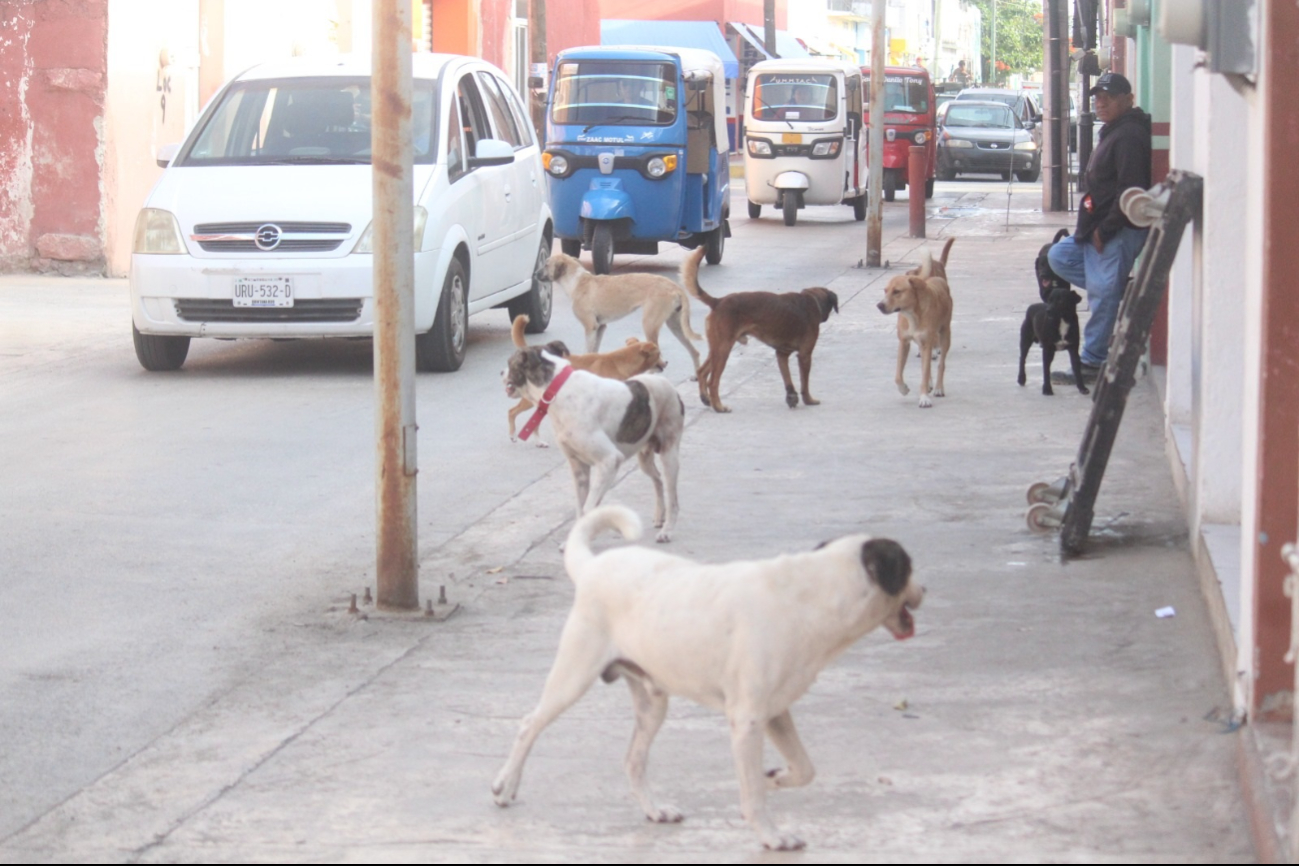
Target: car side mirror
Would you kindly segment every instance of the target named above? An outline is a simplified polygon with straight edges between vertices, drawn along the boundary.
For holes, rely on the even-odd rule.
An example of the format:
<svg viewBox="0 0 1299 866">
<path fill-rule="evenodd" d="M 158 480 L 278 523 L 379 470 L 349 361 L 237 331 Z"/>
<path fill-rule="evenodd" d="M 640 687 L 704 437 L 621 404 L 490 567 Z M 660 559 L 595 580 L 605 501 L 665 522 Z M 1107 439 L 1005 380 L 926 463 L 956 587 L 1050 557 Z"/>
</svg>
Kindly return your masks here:
<svg viewBox="0 0 1299 866">
<path fill-rule="evenodd" d="M 161 145 L 158 149 L 156 157 L 156 164 L 162 168 L 166 168 L 175 157 L 179 151 L 180 145 L 176 143 L 171 144 Z"/>
<path fill-rule="evenodd" d="M 496 139 L 483 139 L 477 142 L 475 149 L 475 155 L 468 160 L 468 167 L 471 169 L 488 166 L 496 166 L 512 164 L 515 160 L 515 153 L 512 145 L 505 141 Z"/>
</svg>

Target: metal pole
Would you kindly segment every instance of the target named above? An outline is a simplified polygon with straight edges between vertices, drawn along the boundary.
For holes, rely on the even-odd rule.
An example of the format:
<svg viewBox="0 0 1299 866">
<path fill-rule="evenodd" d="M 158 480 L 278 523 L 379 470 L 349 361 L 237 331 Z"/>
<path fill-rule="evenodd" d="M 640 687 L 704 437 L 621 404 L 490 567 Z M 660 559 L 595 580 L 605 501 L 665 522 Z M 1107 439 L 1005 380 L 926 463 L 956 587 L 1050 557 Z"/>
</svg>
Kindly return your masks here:
<svg viewBox="0 0 1299 866">
<path fill-rule="evenodd" d="M 928 163 L 927 158 L 927 148 L 923 146 L 910 146 L 908 158 L 908 188 L 910 236 L 914 238 L 926 238 L 926 229 L 925 186 Z"/>
<path fill-rule="evenodd" d="M 885 0 L 873 0 L 873 21 L 870 88 L 870 124 L 868 142 L 868 166 L 867 265 L 873 267 L 881 267 L 882 225 L 882 192 L 883 170 L 882 161 L 884 112 L 883 108 L 885 52 L 884 38 L 885 12 Z"/>
<path fill-rule="evenodd" d="M 411 3 L 407 0 L 375 0 L 373 11 L 372 75 L 373 281 L 375 303 L 374 364 L 376 390 L 376 430 L 377 606 L 394 610 L 417 610 L 419 605 L 416 523 L 416 475 L 417 469 L 414 376 L 414 306 L 412 82 Z"/>
<path fill-rule="evenodd" d="M 533 87 L 534 71 L 539 68 L 543 70 L 548 69 L 546 0 L 531 0 L 530 7 L 529 35 L 530 49 L 530 64 L 527 77 L 531 115 L 535 131 L 539 140 L 545 141 L 545 112 L 546 90 L 544 86 Z M 545 80 L 544 72 L 540 77 Z"/>
<path fill-rule="evenodd" d="M 1067 210 L 1068 136 L 1068 104 L 1067 75 L 1068 71 L 1067 22 L 1068 9 L 1066 0 L 1046 0 L 1047 21 L 1044 36 L 1045 42 L 1044 49 L 1047 83 L 1043 136 L 1044 152 L 1042 156 L 1043 178 L 1043 207 L 1045 211 L 1059 212 Z"/>
<path fill-rule="evenodd" d="M 777 57 L 776 44 L 775 10 L 776 0 L 764 0 L 764 48 L 771 57 Z"/>
</svg>

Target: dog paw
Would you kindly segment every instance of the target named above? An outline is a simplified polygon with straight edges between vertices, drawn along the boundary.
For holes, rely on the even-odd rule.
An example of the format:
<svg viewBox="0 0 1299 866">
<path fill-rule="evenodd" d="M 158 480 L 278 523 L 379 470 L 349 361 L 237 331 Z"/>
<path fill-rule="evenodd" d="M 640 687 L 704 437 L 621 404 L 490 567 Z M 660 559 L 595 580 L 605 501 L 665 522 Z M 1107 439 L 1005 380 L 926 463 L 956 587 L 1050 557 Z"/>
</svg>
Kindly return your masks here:
<svg viewBox="0 0 1299 866">
<path fill-rule="evenodd" d="M 671 541 L 670 533 L 666 530 L 662 530 L 656 535 L 656 543 L 667 543 Z"/>
<path fill-rule="evenodd" d="M 714 407 L 715 411 L 719 413 L 730 413 L 732 410 L 728 407 L 720 404 Z"/>
<path fill-rule="evenodd" d="M 684 819 L 684 814 L 678 809 L 670 805 L 658 806 L 646 813 L 647 820 L 657 823 L 681 823 Z"/>
<path fill-rule="evenodd" d="M 932 400 L 928 394 L 922 394 L 918 402 L 919 408 L 931 408 L 933 404 Z"/>
<path fill-rule="evenodd" d="M 538 439 L 536 443 L 536 447 L 544 449 L 549 448 L 549 445 L 544 440 Z"/>
<path fill-rule="evenodd" d="M 1079 384 L 1078 387 L 1079 392 L 1084 395 L 1090 394 L 1090 390 L 1083 384 Z"/>
<path fill-rule="evenodd" d="M 1026 385 L 1026 374 L 1020 373 L 1017 380 L 1018 385 L 1022 386 Z"/>
<path fill-rule="evenodd" d="M 772 850 L 785 851 L 800 850 L 805 847 L 805 842 L 796 836 L 791 834 L 775 833 L 777 834 L 763 835 L 762 842 L 765 848 Z"/>
<path fill-rule="evenodd" d="M 934 388 L 931 392 L 932 396 L 937 397 L 945 397 L 945 391 L 941 388 Z"/>
<path fill-rule="evenodd" d="M 909 387 L 904 383 L 898 382 L 897 386 L 899 393 L 903 396 L 907 396 L 910 392 Z"/>
<path fill-rule="evenodd" d="M 1052 386 L 1048 383 L 1043 385 L 1042 392 L 1043 396 L 1054 396 L 1054 392 Z"/>
<path fill-rule="evenodd" d="M 808 395 L 803 395 L 803 401 L 805 405 L 820 405 L 821 401 L 811 397 Z"/>
<path fill-rule="evenodd" d="M 789 408 L 797 408 L 799 398 L 797 394 L 793 392 L 787 392 L 786 397 L 786 403 Z"/>
</svg>

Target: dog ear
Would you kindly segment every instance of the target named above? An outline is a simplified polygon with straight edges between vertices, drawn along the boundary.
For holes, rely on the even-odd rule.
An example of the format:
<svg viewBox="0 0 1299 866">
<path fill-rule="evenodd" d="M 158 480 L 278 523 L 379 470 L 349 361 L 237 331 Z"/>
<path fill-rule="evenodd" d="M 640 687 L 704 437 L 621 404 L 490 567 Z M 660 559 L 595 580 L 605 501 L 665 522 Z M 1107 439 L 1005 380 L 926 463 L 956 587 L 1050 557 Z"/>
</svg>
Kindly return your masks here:
<svg viewBox="0 0 1299 866">
<path fill-rule="evenodd" d="M 897 596 L 906 589 L 912 570 L 910 557 L 901 545 L 891 539 L 872 539 L 862 544 L 861 557 L 863 564 L 874 583 L 890 596 Z"/>
<path fill-rule="evenodd" d="M 1070 236 L 1069 230 L 1065 228 L 1059 229 L 1054 237 L 1052 244 L 1059 243 L 1062 239 Z"/>
<path fill-rule="evenodd" d="M 827 290 L 828 299 L 835 313 L 839 313 L 839 309 L 837 295 L 832 291 Z M 828 318 L 828 314 L 827 312 L 826 318 Z"/>
<path fill-rule="evenodd" d="M 555 356 L 563 358 L 567 358 L 572 354 L 564 342 L 556 340 L 545 344 L 544 350 Z"/>
</svg>

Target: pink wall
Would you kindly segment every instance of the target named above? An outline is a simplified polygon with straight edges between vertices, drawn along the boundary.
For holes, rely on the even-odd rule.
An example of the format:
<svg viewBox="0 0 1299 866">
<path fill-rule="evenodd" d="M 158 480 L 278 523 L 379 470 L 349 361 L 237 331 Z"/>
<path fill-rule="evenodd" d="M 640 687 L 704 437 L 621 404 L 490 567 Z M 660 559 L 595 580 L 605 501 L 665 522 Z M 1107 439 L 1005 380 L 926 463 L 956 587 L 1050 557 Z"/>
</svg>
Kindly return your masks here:
<svg viewBox="0 0 1299 866">
<path fill-rule="evenodd" d="M 0 16 L 7 24 L 0 38 L 0 169 L 0 266 L 7 270 L 30 269 L 68 273 L 102 272 L 105 264 L 100 198 L 101 130 L 106 79 L 107 0 L 0 0 Z"/>
<path fill-rule="evenodd" d="M 552 2 L 547 4 L 547 43 L 548 67 L 560 51 L 577 46 L 596 45 L 600 42 L 601 0 L 573 0 L 562 4 Z"/>
<path fill-rule="evenodd" d="M 763 0 L 661 0 L 650 5 L 642 0 L 599 0 L 599 17 L 613 19 L 654 20 L 666 21 L 671 20 L 713 21 L 723 24 L 736 21 L 757 25 L 763 25 Z M 786 29 L 787 16 L 786 12 L 787 0 L 777 0 L 775 7 L 775 21 L 777 29 Z"/>
</svg>

